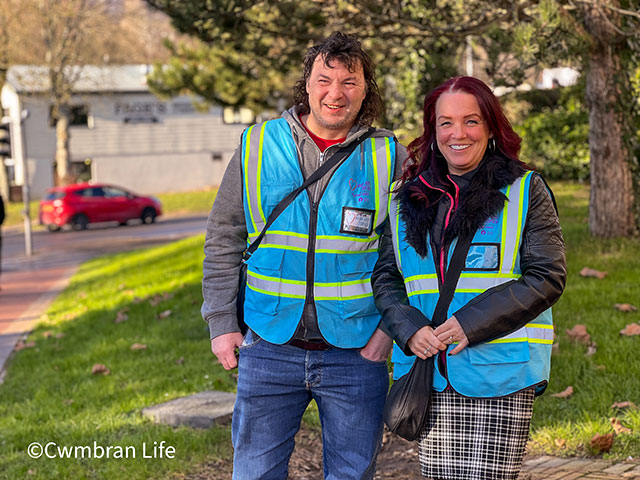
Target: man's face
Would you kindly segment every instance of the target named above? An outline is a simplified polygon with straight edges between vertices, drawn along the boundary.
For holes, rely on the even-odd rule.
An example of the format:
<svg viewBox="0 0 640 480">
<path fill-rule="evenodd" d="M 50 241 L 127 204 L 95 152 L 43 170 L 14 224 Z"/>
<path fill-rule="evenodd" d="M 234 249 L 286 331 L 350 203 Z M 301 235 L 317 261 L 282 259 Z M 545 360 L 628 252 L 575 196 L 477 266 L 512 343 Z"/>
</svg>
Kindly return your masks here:
<svg viewBox="0 0 640 480">
<path fill-rule="evenodd" d="M 309 98 L 310 114 L 307 120 L 307 127 L 316 135 L 325 139 L 337 139 L 346 137 L 350 129 L 354 124 L 366 95 L 366 86 L 361 62 L 357 61 L 352 72 L 343 63 L 337 60 L 332 60 L 329 66 L 325 65 L 325 58 L 319 54 L 313 65 L 306 87 Z"/>
</svg>

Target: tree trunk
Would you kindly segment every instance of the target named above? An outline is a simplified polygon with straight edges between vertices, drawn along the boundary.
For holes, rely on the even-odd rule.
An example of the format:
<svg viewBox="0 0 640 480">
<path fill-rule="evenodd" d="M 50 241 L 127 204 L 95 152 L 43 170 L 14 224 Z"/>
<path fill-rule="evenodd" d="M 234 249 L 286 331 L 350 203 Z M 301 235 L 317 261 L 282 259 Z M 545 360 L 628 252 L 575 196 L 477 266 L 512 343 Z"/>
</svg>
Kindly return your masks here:
<svg viewBox="0 0 640 480">
<path fill-rule="evenodd" d="M 618 45 L 611 40 L 615 32 L 610 32 L 610 19 L 604 17 L 601 9 L 592 8 L 587 12 L 586 21 L 587 29 L 592 36 L 592 41 L 589 54 L 589 65 L 586 78 L 586 94 L 590 112 L 589 117 L 589 137 L 591 190 L 590 194 L 589 225 L 592 235 L 602 237 L 629 236 L 635 232 L 633 209 L 634 201 L 629 147 L 625 144 L 624 124 L 626 115 L 617 108 L 617 104 L 622 96 L 626 75 L 621 66 L 621 60 L 618 54 Z"/>
<path fill-rule="evenodd" d="M 67 108 L 59 108 L 58 117 L 56 123 L 56 150 L 55 157 L 56 167 L 57 185 L 66 185 L 72 183 L 70 176 L 69 143 L 69 113 Z"/>
</svg>

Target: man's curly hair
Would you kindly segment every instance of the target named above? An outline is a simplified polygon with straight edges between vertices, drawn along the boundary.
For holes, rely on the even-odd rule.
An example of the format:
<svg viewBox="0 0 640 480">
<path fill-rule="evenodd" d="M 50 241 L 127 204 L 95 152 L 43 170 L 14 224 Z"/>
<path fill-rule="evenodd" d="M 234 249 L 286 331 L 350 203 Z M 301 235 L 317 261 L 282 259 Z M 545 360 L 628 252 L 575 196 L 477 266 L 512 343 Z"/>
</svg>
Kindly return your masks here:
<svg viewBox="0 0 640 480">
<path fill-rule="evenodd" d="M 332 67 L 331 63 L 336 60 L 345 65 L 349 71 L 354 71 L 359 61 L 362 66 L 366 87 L 366 95 L 356 120 L 359 125 L 370 126 L 382 113 L 383 105 L 379 89 L 374 76 L 375 67 L 370 57 L 362 48 L 360 43 L 355 37 L 338 32 L 334 32 L 326 39 L 310 48 L 306 53 L 303 65 L 303 74 L 294 87 L 294 98 L 295 104 L 302 104 L 304 109 L 303 113 L 309 113 L 310 109 L 308 95 L 306 91 L 306 86 L 312 70 L 313 65 L 318 55 L 322 55 L 325 64 L 328 68 Z"/>
</svg>

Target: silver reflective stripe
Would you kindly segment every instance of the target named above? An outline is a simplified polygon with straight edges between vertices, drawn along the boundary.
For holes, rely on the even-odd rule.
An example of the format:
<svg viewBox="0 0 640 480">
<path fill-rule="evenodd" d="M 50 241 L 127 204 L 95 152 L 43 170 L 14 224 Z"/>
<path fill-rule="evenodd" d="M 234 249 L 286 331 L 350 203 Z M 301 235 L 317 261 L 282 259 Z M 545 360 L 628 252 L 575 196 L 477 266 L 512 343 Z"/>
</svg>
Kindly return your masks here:
<svg viewBox="0 0 640 480">
<path fill-rule="evenodd" d="M 488 342 L 493 344 L 500 343 L 510 343 L 527 341 L 531 343 L 552 344 L 553 342 L 553 328 L 551 325 L 530 323 L 514 332 L 495 340 Z"/>
<path fill-rule="evenodd" d="M 374 187 L 375 197 L 375 215 L 373 224 L 375 229 L 385 218 L 379 219 L 382 208 L 387 202 L 388 188 L 391 181 L 391 156 L 388 136 L 383 138 L 371 138 L 372 153 L 374 170 L 374 179 L 375 183 Z"/>
<path fill-rule="evenodd" d="M 369 237 L 329 236 L 318 236 L 316 240 L 316 253 L 360 253 L 368 251 L 372 252 L 377 251 L 379 240 L 379 235 Z M 267 247 L 307 252 L 308 244 L 308 235 L 293 232 L 279 231 L 269 231 L 263 238 L 261 244 L 261 248 Z M 257 233 L 250 235 L 252 240 L 259 235 Z"/>
<path fill-rule="evenodd" d="M 505 204 L 503 215 L 503 226 L 501 243 L 502 247 L 501 258 L 501 270 L 503 274 L 509 274 L 514 272 L 515 268 L 515 262 L 519 248 L 523 216 L 523 209 L 522 201 L 524 194 L 524 185 L 527 177 L 532 172 L 528 172 L 508 187 L 507 194 L 508 200 Z"/>
<path fill-rule="evenodd" d="M 388 213 L 389 217 L 393 248 L 395 253 L 396 263 L 399 272 L 402 273 L 401 256 L 399 245 L 400 244 L 399 231 L 400 220 L 399 219 L 399 203 L 395 197 L 396 194 L 390 193 L 388 197 Z M 398 184 L 398 182 L 394 182 L 391 186 L 391 192 L 393 192 Z"/>
<path fill-rule="evenodd" d="M 419 294 L 438 293 L 438 282 L 436 274 L 416 275 L 405 279 L 405 285 L 408 296 L 418 295 Z"/>
<path fill-rule="evenodd" d="M 254 290 L 265 294 L 293 298 L 305 299 L 306 294 L 306 285 L 304 281 L 282 279 L 258 274 L 248 269 L 247 283 L 250 288 Z M 315 300 L 344 300 L 360 298 L 372 295 L 372 288 L 370 282 L 370 278 L 360 280 L 338 283 L 316 283 L 314 286 L 314 296 Z"/>
<path fill-rule="evenodd" d="M 495 286 L 503 284 L 512 280 L 516 280 L 520 276 L 515 274 L 501 274 L 497 273 L 487 274 L 466 274 L 462 273 L 456 287 L 456 292 L 483 292 Z"/>
<path fill-rule="evenodd" d="M 260 173 L 262 158 L 262 141 L 267 121 L 258 129 L 255 124 L 247 131 L 246 138 L 244 156 L 245 187 L 253 229 L 252 233 L 258 233 L 262 231 L 266 222 L 260 200 L 260 195 L 258 182 L 260 181 Z"/>
</svg>

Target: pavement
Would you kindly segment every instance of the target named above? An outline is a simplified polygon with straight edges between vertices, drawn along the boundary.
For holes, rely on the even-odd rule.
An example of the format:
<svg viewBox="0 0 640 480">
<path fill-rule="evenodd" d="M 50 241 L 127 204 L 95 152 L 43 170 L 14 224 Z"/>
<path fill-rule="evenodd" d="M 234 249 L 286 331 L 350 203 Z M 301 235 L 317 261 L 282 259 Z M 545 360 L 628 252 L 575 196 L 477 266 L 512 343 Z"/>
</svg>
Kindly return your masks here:
<svg viewBox="0 0 640 480">
<path fill-rule="evenodd" d="M 35 251 L 31 258 L 14 251 L 9 258 L 2 258 L 2 273 L 0 277 L 0 370 L 0 384 L 16 343 L 33 329 L 50 304 L 67 286 L 71 277 L 81 263 L 91 258 L 110 251 L 103 246 L 71 252 L 63 250 L 49 251 L 43 248 Z M 618 480 L 623 479 L 640 480 L 640 463 L 637 458 L 619 462 L 612 462 L 597 458 L 563 458 L 545 455 L 526 457 L 518 480 Z M 118 250 L 131 249 L 161 243 L 157 237 L 142 240 L 133 238 L 129 240 L 118 239 Z M 7 235 L 21 235 L 20 230 L 15 229 L 3 229 L 3 241 Z M 176 240 L 176 235 L 172 235 L 164 241 Z"/>
</svg>

